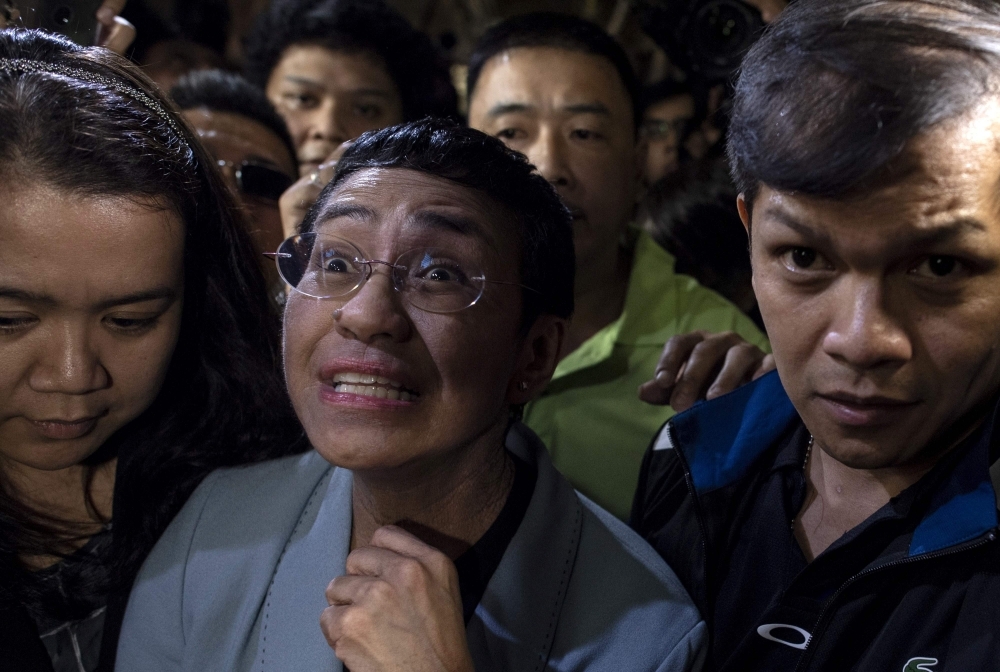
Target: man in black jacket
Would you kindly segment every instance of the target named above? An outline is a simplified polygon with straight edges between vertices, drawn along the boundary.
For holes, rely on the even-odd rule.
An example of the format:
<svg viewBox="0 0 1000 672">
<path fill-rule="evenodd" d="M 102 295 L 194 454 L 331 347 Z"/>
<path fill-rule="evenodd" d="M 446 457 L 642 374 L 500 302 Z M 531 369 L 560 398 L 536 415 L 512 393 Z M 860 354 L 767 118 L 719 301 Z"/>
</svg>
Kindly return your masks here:
<svg viewBox="0 0 1000 672">
<path fill-rule="evenodd" d="M 997 493 L 1000 488 L 1000 104 L 1000 5 L 986 0 L 802 0 L 780 17 L 748 55 L 737 86 L 729 144 L 741 215 L 750 235 L 754 285 L 779 369 L 745 388 L 680 415 L 666 424 L 646 455 L 633 510 L 633 523 L 682 578 L 710 625 L 712 669 L 940 672 L 1000 669 L 1000 552 Z"/>
</svg>

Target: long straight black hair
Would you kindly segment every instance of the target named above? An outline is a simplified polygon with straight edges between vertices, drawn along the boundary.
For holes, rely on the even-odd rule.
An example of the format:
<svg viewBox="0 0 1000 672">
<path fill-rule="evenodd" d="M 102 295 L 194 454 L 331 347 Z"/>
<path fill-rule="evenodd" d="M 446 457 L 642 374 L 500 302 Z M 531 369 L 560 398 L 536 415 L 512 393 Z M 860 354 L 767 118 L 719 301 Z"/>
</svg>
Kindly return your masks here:
<svg viewBox="0 0 1000 672">
<path fill-rule="evenodd" d="M 150 408 L 118 432 L 87 461 L 95 466 L 117 457 L 110 572 L 120 596 L 127 594 L 138 568 L 170 520 L 204 476 L 215 468 L 259 461 L 306 450 L 307 444 L 288 400 L 281 370 L 278 320 L 268 302 L 266 285 L 238 210 L 203 149 L 165 97 L 133 65 L 104 49 L 82 48 L 62 38 L 34 31 L 0 30 L 0 58 L 42 64 L 36 71 L 0 66 L 0 180 L 26 176 L 55 188 L 89 196 L 124 196 L 160 201 L 180 214 L 185 224 L 185 294 L 180 336 L 163 387 Z M 21 503 L 0 475 L 0 598 L 20 600 L 32 589 L 31 575 L 20 566 L 19 557 L 64 552 L 63 529 L 52 518 Z M 116 640 L 117 632 L 113 624 L 104 639 Z"/>
</svg>

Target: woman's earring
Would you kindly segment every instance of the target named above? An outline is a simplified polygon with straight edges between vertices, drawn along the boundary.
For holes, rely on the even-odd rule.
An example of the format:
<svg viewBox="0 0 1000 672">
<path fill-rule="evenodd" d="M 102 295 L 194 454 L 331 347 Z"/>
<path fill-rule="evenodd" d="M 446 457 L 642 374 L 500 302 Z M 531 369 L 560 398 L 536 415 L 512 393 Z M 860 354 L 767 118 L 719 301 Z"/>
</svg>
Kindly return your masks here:
<svg viewBox="0 0 1000 672">
<path fill-rule="evenodd" d="M 339 320 L 341 318 L 342 314 L 342 309 L 338 308 L 333 311 L 333 317 L 335 320 Z"/>
<path fill-rule="evenodd" d="M 527 391 L 529 386 L 527 382 L 523 381 L 522 381 L 518 383 L 518 388 L 521 392 L 525 392 Z"/>
</svg>

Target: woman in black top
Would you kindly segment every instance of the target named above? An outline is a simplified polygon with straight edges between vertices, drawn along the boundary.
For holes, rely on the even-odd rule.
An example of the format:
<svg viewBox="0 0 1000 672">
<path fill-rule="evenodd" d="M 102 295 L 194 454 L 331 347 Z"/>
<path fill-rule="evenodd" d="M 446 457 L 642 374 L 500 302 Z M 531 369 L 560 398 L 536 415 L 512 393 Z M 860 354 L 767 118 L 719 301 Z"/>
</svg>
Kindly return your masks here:
<svg viewBox="0 0 1000 672">
<path fill-rule="evenodd" d="M 301 429 L 290 409 L 279 370 L 279 335 L 252 247 L 229 196 L 203 150 L 163 96 L 134 67 L 106 50 L 81 48 L 63 39 L 32 31 L 0 30 L 0 319 L 0 602 L 0 657 L 6 669 L 72 671 L 111 669 L 125 600 L 135 574 L 156 539 L 202 477 L 216 467 L 266 459 L 304 448 Z"/>
</svg>

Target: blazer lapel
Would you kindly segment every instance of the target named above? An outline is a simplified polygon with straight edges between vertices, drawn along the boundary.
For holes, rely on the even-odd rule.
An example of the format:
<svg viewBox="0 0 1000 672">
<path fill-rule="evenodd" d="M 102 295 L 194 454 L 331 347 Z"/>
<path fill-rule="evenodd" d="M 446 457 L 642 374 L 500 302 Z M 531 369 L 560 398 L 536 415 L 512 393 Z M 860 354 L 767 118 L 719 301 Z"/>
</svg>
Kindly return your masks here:
<svg viewBox="0 0 1000 672">
<path fill-rule="evenodd" d="M 262 609 L 257 655 L 253 669 L 257 672 L 283 672 L 294 669 L 315 672 L 341 671 L 343 667 L 324 638 L 319 623 L 320 614 L 326 607 L 325 590 L 331 579 L 343 574 L 349 549 L 352 524 L 352 477 L 349 471 L 337 468 L 331 471 L 328 487 L 318 487 L 307 505 L 280 558 Z"/>
<path fill-rule="evenodd" d="M 502 670 L 543 670 L 547 664 L 568 583 L 573 570 L 580 539 L 583 510 L 576 493 L 554 468 L 546 450 L 539 440 L 521 425 L 515 425 L 508 434 L 507 448 L 537 466 L 538 474 L 535 489 L 523 521 L 501 560 L 467 629 L 468 642 L 477 671 Z"/>
</svg>

